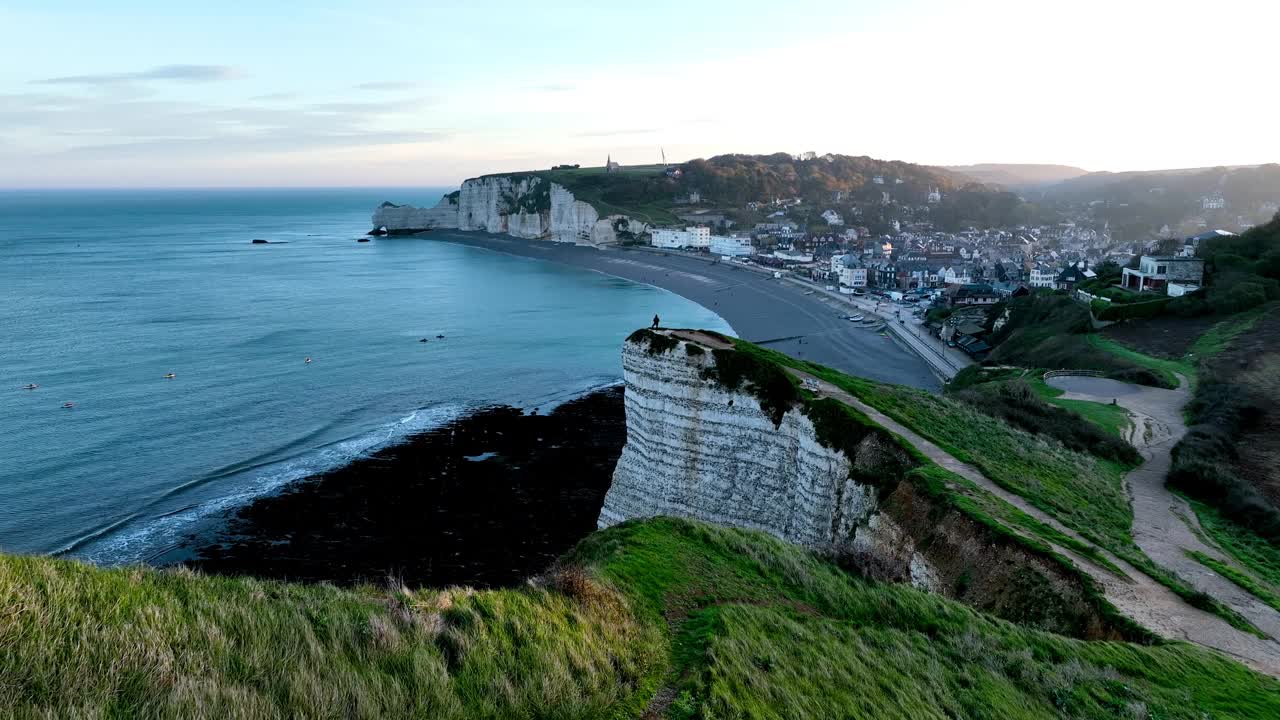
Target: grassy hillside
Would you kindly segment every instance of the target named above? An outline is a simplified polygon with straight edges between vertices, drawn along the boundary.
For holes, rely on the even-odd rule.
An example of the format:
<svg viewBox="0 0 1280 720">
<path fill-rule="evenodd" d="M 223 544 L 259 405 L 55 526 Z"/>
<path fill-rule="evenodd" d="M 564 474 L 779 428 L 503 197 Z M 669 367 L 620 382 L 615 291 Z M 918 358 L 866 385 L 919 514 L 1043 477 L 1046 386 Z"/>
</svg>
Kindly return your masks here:
<svg viewBox="0 0 1280 720">
<path fill-rule="evenodd" d="M 906 587 L 862 581 L 817 556 L 760 534 L 670 519 L 622 524 L 589 537 L 544 582 L 502 591 L 346 590 L 135 569 L 103 570 L 47 558 L 0 558 L 0 707 L 17 716 L 226 717 L 639 718 L 647 708 L 665 717 L 1098 718 L 1124 716 L 1174 718 L 1268 718 L 1280 716 L 1280 684 L 1206 651 L 1179 643 L 1154 646 L 1072 640 L 985 617 L 962 605 Z"/>
<path fill-rule="evenodd" d="M 1122 475 L 1133 465 L 1072 449 L 1051 434 L 1036 434 L 1014 427 L 967 404 L 907 387 L 877 384 L 737 340 L 738 348 L 784 366 L 802 369 L 835 384 L 938 445 L 952 456 L 979 469 L 989 480 L 1020 496 L 1099 547 L 1114 553 L 1198 608 L 1218 615 L 1234 627 L 1255 634 L 1260 633 L 1245 618 L 1210 596 L 1194 590 L 1185 580 L 1153 563 L 1134 543 L 1130 532 L 1133 516 Z M 1030 527 L 1023 519 L 1008 514 L 1007 503 L 975 500 L 981 508 L 972 508 L 1008 526 L 1019 525 L 1044 539 L 1098 560 L 1098 553 L 1090 547 L 1049 537 L 1043 528 Z"/>
</svg>

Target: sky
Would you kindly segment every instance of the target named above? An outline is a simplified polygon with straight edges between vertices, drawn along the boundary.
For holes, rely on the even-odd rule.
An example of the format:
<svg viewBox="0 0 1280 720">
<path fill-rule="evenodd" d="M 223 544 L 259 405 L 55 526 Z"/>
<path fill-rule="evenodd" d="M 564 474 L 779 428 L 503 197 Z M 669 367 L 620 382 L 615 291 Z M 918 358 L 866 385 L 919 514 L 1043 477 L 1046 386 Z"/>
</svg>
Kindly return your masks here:
<svg viewBox="0 0 1280 720">
<path fill-rule="evenodd" d="M 724 153 L 831 152 L 938 165 L 986 162 L 1061 163 L 1099 171 L 1280 162 L 1273 30 L 1280 25 L 1280 3 L 1257 0 L 1159 0 L 996 1 L 725 0 L 402 2 L 266 2 L 0 1 L 0 188 L 452 185 L 475 175 L 572 163 L 601 166 L 607 156 L 626 164 L 678 161 Z"/>
</svg>

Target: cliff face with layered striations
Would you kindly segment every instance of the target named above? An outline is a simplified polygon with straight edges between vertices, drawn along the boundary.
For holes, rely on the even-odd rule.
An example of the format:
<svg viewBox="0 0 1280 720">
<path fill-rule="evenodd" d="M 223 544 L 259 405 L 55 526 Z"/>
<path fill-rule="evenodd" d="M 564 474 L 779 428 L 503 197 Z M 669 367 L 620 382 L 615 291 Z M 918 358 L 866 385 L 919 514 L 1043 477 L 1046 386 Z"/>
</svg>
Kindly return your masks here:
<svg viewBox="0 0 1280 720">
<path fill-rule="evenodd" d="M 667 353 L 650 353 L 645 345 L 628 341 L 623 348 L 628 439 L 614 473 L 613 481 L 598 522 L 603 528 L 629 518 L 663 515 L 695 517 L 711 522 L 766 531 L 786 540 L 815 548 L 834 549 L 843 547 L 851 522 L 863 522 L 876 508 L 872 490 L 849 479 L 851 463 L 841 452 L 818 445 L 812 421 L 794 409 L 786 412 L 777 426 L 751 394 L 727 389 L 702 377 L 702 370 L 715 363 L 712 354 L 689 355 L 684 344 Z"/>
<path fill-rule="evenodd" d="M 759 530 L 832 556 L 876 579 L 903 582 L 957 599 L 1000 616 L 1079 637 L 1114 638 L 1123 634 L 1085 576 L 1009 533 L 993 530 L 988 519 L 971 513 L 927 474 L 938 471 L 895 436 L 832 398 L 805 398 L 782 368 L 722 341 L 706 344 L 690 340 L 691 334 L 640 330 L 623 345 L 627 438 L 597 522 L 602 529 L 630 519 L 667 515 Z"/>
<path fill-rule="evenodd" d="M 935 571 L 890 518 L 880 516 L 876 487 L 854 479 L 875 470 L 886 456 L 903 453 L 872 433 L 862 438 L 852 459 L 842 451 L 819 443 L 813 421 L 798 408 L 788 409 L 777 423 L 755 395 L 744 390 L 731 390 L 705 376 L 717 361 L 710 351 L 684 340 L 668 352 L 651 352 L 648 343 L 627 341 L 623 350 L 627 439 L 597 524 L 603 528 L 631 518 L 665 515 L 690 517 L 716 523 L 765 531 L 785 540 L 828 553 L 893 555 L 917 586 L 930 587 Z"/>
<path fill-rule="evenodd" d="M 646 229 L 644 224 L 623 215 L 602 216 L 592 205 L 578 200 L 564 187 L 536 175 L 490 176 L 465 181 L 458 192 L 445 197 L 433 208 L 421 208 L 385 203 L 375 210 L 372 219 L 374 229 L 384 229 L 392 235 L 442 229 L 454 229 L 504 234 L 520 238 L 572 243 L 583 245 L 598 245 L 618 242 L 618 232 L 638 234 Z"/>
</svg>

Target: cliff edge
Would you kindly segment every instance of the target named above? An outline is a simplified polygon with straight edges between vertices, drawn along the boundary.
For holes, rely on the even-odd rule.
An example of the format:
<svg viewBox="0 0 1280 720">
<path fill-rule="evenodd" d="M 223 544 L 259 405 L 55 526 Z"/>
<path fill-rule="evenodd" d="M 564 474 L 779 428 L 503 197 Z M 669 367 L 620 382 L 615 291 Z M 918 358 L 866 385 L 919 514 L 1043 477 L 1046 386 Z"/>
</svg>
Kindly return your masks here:
<svg viewBox="0 0 1280 720">
<path fill-rule="evenodd" d="M 640 330 L 627 339 L 623 349 L 627 438 L 597 525 L 603 529 L 631 519 L 677 516 L 761 531 L 822 553 L 874 579 L 908 583 L 1015 621 L 1079 637 L 1112 638 L 1142 636 L 1102 598 L 1092 580 L 1042 546 L 1011 533 L 957 501 L 942 471 L 896 436 L 857 411 L 831 398 L 820 398 L 750 345 L 701 331 Z"/>
</svg>

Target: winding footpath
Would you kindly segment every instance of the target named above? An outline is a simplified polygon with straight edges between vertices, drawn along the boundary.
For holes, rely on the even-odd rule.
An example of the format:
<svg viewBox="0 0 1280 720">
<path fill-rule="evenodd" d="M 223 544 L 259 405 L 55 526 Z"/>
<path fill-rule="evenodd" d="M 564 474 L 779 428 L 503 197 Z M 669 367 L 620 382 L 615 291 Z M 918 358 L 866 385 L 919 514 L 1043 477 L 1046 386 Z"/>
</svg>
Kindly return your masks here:
<svg viewBox="0 0 1280 720">
<path fill-rule="evenodd" d="M 1142 453 L 1146 461 L 1125 477 L 1134 513 L 1133 536 L 1138 546 L 1157 564 L 1176 573 L 1198 590 L 1207 593 L 1232 608 L 1269 636 L 1280 639 L 1280 613 L 1240 587 L 1189 556 L 1187 551 L 1197 551 L 1230 565 L 1238 564 L 1216 547 L 1205 542 L 1194 513 L 1185 500 L 1169 491 L 1164 482 L 1171 466 L 1171 451 L 1187 431 L 1182 412 L 1189 399 L 1189 382 L 1179 375 L 1181 386 L 1175 390 L 1133 385 L 1103 378 L 1079 377 L 1059 377 L 1046 380 L 1048 384 L 1065 391 L 1063 398 L 1105 403 L 1115 402 L 1133 414 L 1135 421 L 1131 441 Z"/>
</svg>

